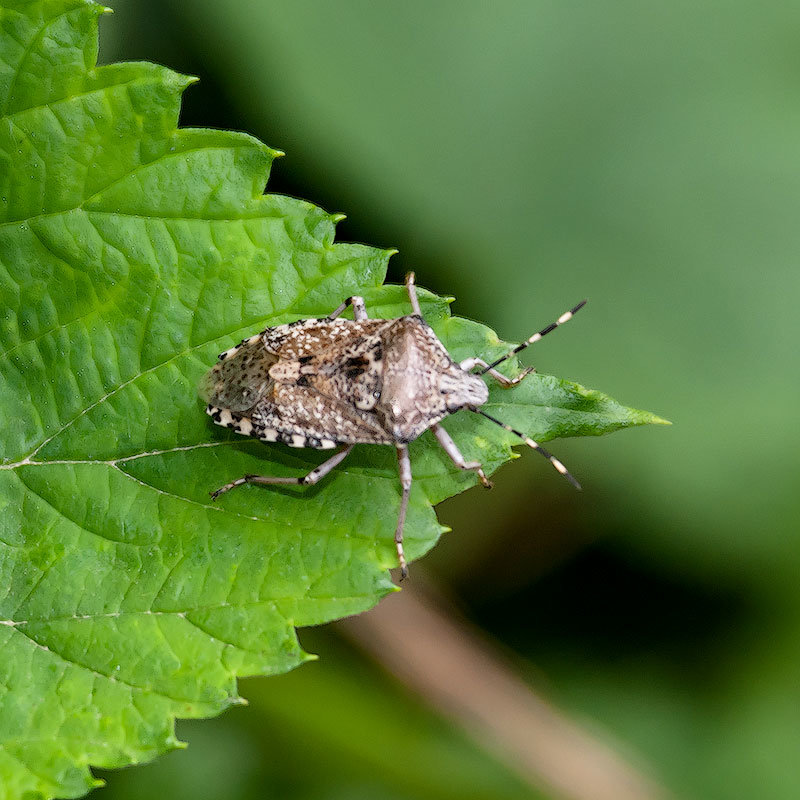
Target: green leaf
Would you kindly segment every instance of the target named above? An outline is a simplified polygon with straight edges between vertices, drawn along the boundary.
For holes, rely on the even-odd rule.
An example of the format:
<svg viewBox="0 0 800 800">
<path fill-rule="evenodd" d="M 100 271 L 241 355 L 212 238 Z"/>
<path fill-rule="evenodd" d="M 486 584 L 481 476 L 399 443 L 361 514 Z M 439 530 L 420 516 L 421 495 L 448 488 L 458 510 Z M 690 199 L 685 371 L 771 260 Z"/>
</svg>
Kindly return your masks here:
<svg viewBox="0 0 800 800">
<path fill-rule="evenodd" d="M 0 798 L 79 796 L 95 784 L 88 765 L 111 767 L 141 762 L 179 744 L 172 729 L 175 717 L 208 717 L 237 702 L 236 677 L 284 672 L 306 660 L 294 630 L 368 609 L 389 591 L 399 487 L 392 448 L 360 446 L 327 481 L 311 489 L 245 487 L 212 505 L 208 491 L 243 473 L 299 475 L 326 455 L 245 440 L 213 426 L 196 394 L 196 384 L 221 350 L 268 325 L 327 313 L 354 291 L 365 295 L 372 316 L 398 316 L 410 311 L 401 288 L 381 286 L 391 251 L 334 242 L 335 216 L 303 201 L 262 193 L 275 151 L 243 133 L 176 128 L 181 92 L 193 80 L 149 63 L 96 66 L 98 5 L 80 0 L 4 1 L 0 9 L 0 360 L 0 582 L 4 589 L 0 605 Z M 489 409 L 537 438 L 593 434 L 660 420 L 556 377 L 533 376 L 513 391 L 492 388 Z M 428 434 L 411 446 L 416 479 L 407 526 L 407 552 L 415 559 L 432 547 L 441 532 L 431 505 L 474 484 L 474 476 L 458 473 Z M 446 301 L 422 292 L 423 311 L 455 357 L 499 355 L 506 348 L 489 329 L 449 315 Z M 512 456 L 512 438 L 486 421 L 459 415 L 446 422 L 467 458 L 481 458 L 490 472 Z"/>
</svg>

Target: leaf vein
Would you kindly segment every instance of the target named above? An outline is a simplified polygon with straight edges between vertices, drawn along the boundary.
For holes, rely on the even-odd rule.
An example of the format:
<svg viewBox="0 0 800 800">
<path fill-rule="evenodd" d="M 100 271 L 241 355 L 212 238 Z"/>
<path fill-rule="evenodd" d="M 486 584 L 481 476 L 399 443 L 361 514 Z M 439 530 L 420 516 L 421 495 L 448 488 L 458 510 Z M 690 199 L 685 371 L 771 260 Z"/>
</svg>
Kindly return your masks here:
<svg viewBox="0 0 800 800">
<path fill-rule="evenodd" d="M 252 323 L 218 335 L 213 338 L 185 348 L 172 356 L 149 368 L 139 372 L 123 382 L 89 405 L 64 424 L 49 437 L 40 443 L 35 449 L 25 456 L 23 460 L 31 459 L 43 448 L 66 430 L 80 418 L 126 387 L 148 374 L 180 359 L 197 350 L 210 345 L 218 341 L 252 329 L 258 326 L 266 326 L 270 322 L 285 315 L 289 315 L 297 300 L 278 312 L 274 310 L 269 314 Z M 350 265 L 346 262 L 337 266 L 331 271 L 307 287 L 309 292 L 329 278 L 333 272 L 346 268 Z"/>
<path fill-rule="evenodd" d="M 62 18 L 71 14 L 82 11 L 79 7 L 73 7 L 45 20 L 42 26 L 26 47 L 11 78 L 9 85 L 7 97 L 2 110 L 2 118 L 6 118 L 12 101 L 14 91 L 23 67 L 33 50 L 43 40 L 46 30 Z"/>
<path fill-rule="evenodd" d="M 40 650 L 51 654 L 60 661 L 69 667 L 74 667 L 87 672 L 99 678 L 124 686 L 132 691 L 158 696 L 171 702 L 186 703 L 190 704 L 200 702 L 195 698 L 176 697 L 158 690 L 151 686 L 141 686 L 116 676 L 103 673 L 88 665 L 68 657 L 51 647 L 41 643 L 31 634 L 25 631 L 20 627 L 14 627 L 13 630 L 20 634 Z"/>
</svg>

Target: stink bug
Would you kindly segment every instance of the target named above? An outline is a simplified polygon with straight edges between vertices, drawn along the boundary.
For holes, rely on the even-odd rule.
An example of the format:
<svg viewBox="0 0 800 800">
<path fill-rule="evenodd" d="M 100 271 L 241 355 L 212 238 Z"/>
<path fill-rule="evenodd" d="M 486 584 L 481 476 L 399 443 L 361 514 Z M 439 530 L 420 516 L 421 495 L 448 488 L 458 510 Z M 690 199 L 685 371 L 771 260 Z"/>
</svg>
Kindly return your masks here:
<svg viewBox="0 0 800 800">
<path fill-rule="evenodd" d="M 421 315 L 412 272 L 405 282 L 413 314 L 394 319 L 369 319 L 361 296 L 350 296 L 327 317 L 303 320 L 268 328 L 219 355 L 219 361 L 206 375 L 199 390 L 215 423 L 247 436 L 297 447 L 324 449 L 344 447 L 302 478 L 245 475 L 212 492 L 212 499 L 244 483 L 313 485 L 344 460 L 356 443 L 395 445 L 403 494 L 394 538 L 402 577 L 408 574 L 403 548 L 403 532 L 412 481 L 408 444 L 430 428 L 457 468 L 474 471 L 479 481 L 488 489 L 491 485 L 478 461 L 466 461 L 439 421 L 458 410 L 469 409 L 514 434 L 544 457 L 577 488 L 581 488 L 561 462 L 530 438 L 480 409 L 488 399 L 488 388 L 480 376 L 488 375 L 505 387 L 514 386 L 532 371 L 530 367 L 512 379 L 495 370 L 497 366 L 566 322 L 585 304 L 585 300 L 490 364 L 476 356 L 456 364 Z M 354 320 L 342 319 L 340 315 L 352 305 Z"/>
</svg>

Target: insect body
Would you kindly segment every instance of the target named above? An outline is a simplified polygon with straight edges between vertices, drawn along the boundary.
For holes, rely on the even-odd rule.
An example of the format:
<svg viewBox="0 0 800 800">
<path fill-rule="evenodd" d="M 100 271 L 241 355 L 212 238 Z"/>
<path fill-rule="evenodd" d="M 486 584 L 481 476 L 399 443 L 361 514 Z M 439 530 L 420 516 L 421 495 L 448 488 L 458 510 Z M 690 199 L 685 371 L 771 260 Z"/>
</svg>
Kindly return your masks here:
<svg viewBox="0 0 800 800">
<path fill-rule="evenodd" d="M 349 297 L 327 318 L 301 320 L 267 329 L 219 355 L 219 362 L 207 373 L 200 388 L 209 415 L 218 424 L 268 442 L 281 442 L 292 447 L 343 448 L 302 478 L 244 475 L 212 493 L 213 499 L 241 484 L 314 484 L 345 459 L 356 443 L 395 445 L 397 452 L 402 494 L 395 539 L 402 577 L 408 573 L 403 548 L 403 531 L 412 481 L 408 444 L 430 428 L 457 468 L 474 471 L 483 486 L 491 486 L 478 461 L 467 462 L 440 423 L 444 417 L 465 408 L 480 414 L 514 434 L 551 461 L 554 467 L 577 486 L 577 482 L 560 462 L 531 439 L 479 409 L 488 399 L 488 388 L 480 376 L 488 374 L 506 388 L 518 384 L 531 370 L 527 369 L 512 380 L 494 368 L 572 317 L 585 301 L 489 365 L 477 356 L 456 364 L 421 315 L 412 272 L 405 281 L 413 314 L 391 320 L 369 319 L 361 296 Z M 353 321 L 340 317 L 348 306 L 353 306 Z"/>
</svg>

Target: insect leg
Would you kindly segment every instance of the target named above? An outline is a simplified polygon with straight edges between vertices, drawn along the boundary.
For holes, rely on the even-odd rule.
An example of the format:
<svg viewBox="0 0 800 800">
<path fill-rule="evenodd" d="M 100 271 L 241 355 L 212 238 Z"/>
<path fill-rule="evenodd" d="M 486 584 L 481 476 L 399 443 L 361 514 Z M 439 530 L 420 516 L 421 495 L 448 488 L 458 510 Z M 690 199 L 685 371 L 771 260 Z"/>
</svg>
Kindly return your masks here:
<svg viewBox="0 0 800 800">
<path fill-rule="evenodd" d="M 434 434 L 442 447 L 456 466 L 463 470 L 470 470 L 475 471 L 482 485 L 487 489 L 492 487 L 492 483 L 488 479 L 483 471 L 482 466 L 479 461 L 474 461 L 466 462 L 463 456 L 453 440 L 449 435 L 445 429 L 438 424 L 434 424 L 431 428 Z"/>
<path fill-rule="evenodd" d="M 293 485 L 312 485 L 316 483 L 345 459 L 352 449 L 354 445 L 349 445 L 338 452 L 302 477 L 268 476 L 261 476 L 249 474 L 229 483 L 217 490 L 211 493 L 212 500 L 216 500 L 221 495 L 238 486 L 248 483 L 266 485 L 288 484 Z"/>
<path fill-rule="evenodd" d="M 414 271 L 406 274 L 406 287 L 412 309 L 414 314 L 421 316 L 421 312 L 416 292 L 415 277 Z"/>
<path fill-rule="evenodd" d="M 343 301 L 326 319 L 333 320 L 340 316 L 348 306 L 353 306 L 354 317 L 355 321 L 362 321 L 368 319 L 364 301 L 361 296 L 350 296 Z"/>
<path fill-rule="evenodd" d="M 535 343 L 561 325 L 568 321 L 584 306 L 587 301 L 583 300 L 571 309 L 563 314 L 555 321 L 531 336 L 526 340 L 513 348 L 506 354 L 485 367 L 480 374 L 485 374 L 498 365 L 522 350 Z"/>
<path fill-rule="evenodd" d="M 481 374 L 487 373 L 505 388 L 509 388 L 519 383 L 529 374 L 536 370 L 532 367 L 526 367 L 520 374 L 513 378 L 508 377 L 491 367 L 482 359 L 478 357 L 471 357 L 460 362 L 460 366 L 464 371 L 469 371 L 478 366 L 485 368 Z"/>
<path fill-rule="evenodd" d="M 395 535 L 395 541 L 401 574 L 401 580 L 409 575 L 403 547 L 403 532 L 409 501 L 412 481 L 411 464 L 407 445 L 397 445 L 397 452 L 399 472 L 402 489 L 402 494 L 400 508 Z"/>
</svg>

